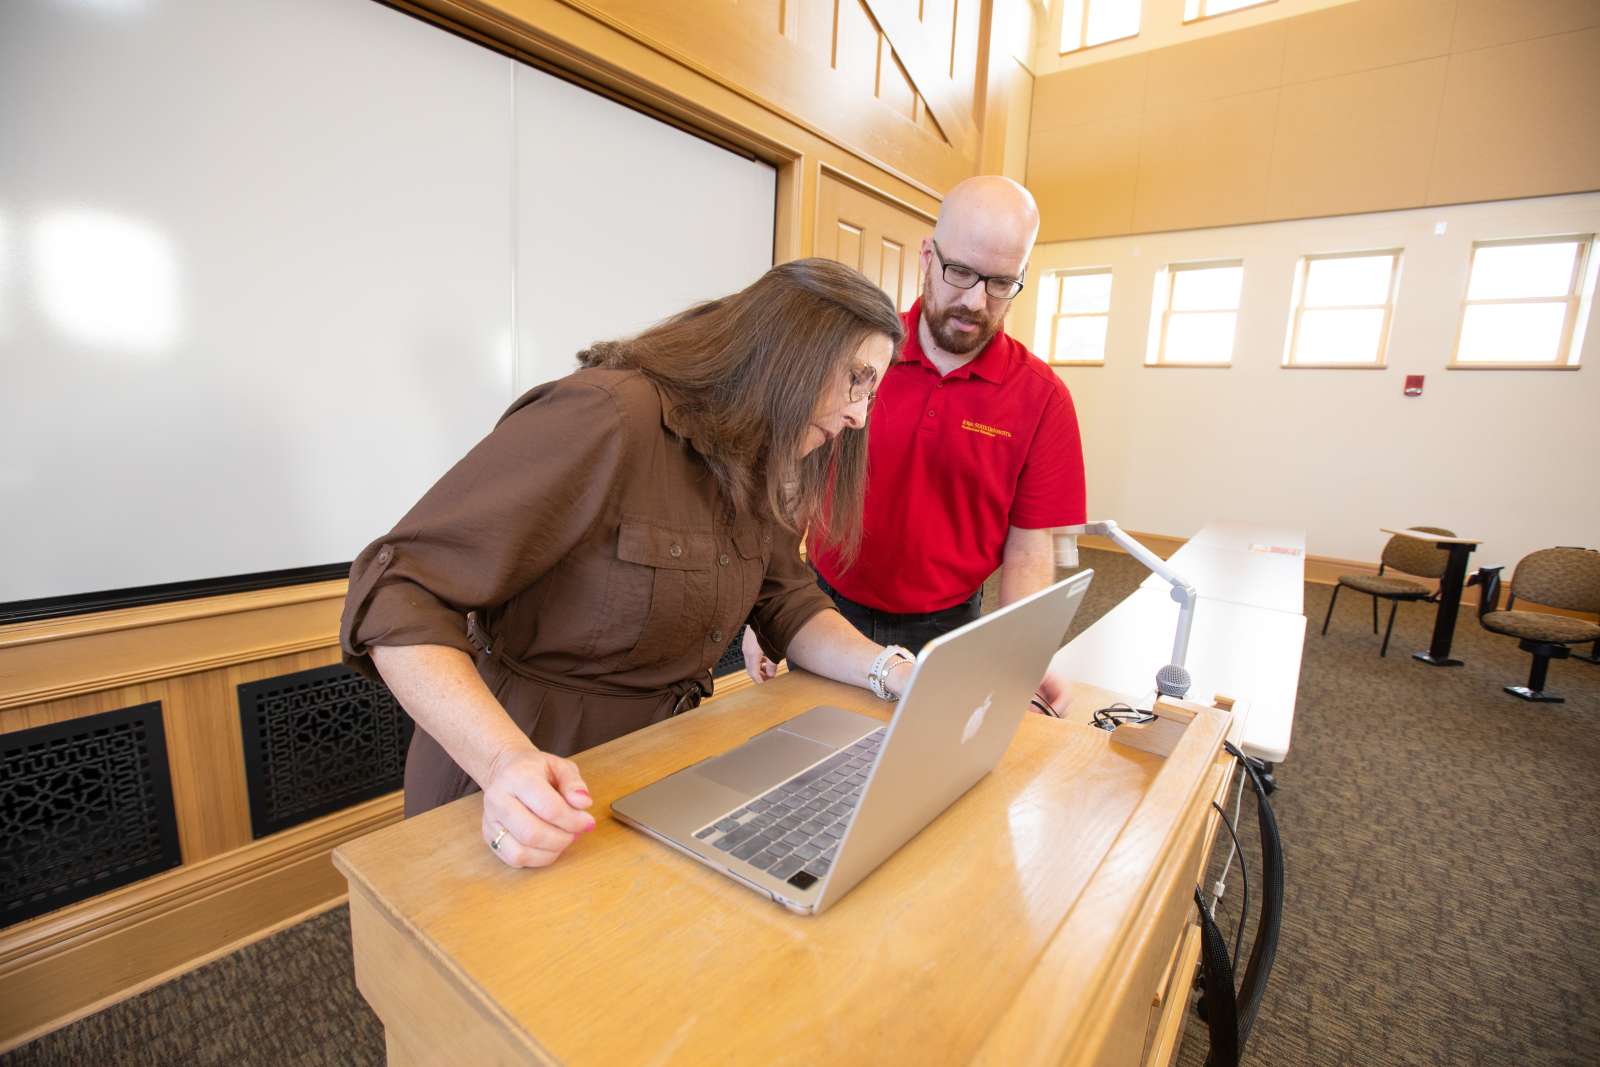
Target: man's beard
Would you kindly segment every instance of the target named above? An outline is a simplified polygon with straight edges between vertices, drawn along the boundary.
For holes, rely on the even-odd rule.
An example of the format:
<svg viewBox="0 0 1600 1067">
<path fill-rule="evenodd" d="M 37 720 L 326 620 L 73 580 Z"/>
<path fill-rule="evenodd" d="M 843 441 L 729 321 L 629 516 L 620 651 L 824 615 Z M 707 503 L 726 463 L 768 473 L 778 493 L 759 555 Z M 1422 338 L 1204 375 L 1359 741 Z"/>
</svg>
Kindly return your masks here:
<svg viewBox="0 0 1600 1067">
<path fill-rule="evenodd" d="M 974 312 L 958 305 L 939 310 L 931 309 L 930 293 L 924 292 L 923 318 L 933 339 L 940 349 L 951 355 L 967 355 L 981 350 L 1000 329 L 1004 319 L 1004 314 L 991 318 L 982 312 Z M 958 332 L 951 324 L 956 320 L 976 325 L 978 329 L 966 333 Z"/>
</svg>

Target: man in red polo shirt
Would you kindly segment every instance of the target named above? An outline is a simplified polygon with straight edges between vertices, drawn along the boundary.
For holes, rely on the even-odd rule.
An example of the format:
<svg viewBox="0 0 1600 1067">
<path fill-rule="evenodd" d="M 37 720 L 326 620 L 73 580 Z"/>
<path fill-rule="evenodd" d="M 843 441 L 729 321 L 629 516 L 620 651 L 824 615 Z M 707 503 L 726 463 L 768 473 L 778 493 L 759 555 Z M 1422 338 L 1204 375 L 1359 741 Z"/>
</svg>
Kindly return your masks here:
<svg viewBox="0 0 1600 1067">
<path fill-rule="evenodd" d="M 1012 300 L 1021 291 L 1038 224 L 1038 211 L 1027 189 L 1006 178 L 985 175 L 962 182 L 946 196 L 933 236 L 921 245 L 922 297 L 904 316 L 908 340 L 878 387 L 869 420 L 869 468 L 861 553 L 847 569 L 833 547 L 813 534 L 808 550 L 822 586 L 849 620 L 875 641 L 919 650 L 928 640 L 978 617 L 982 585 L 998 569 L 1001 606 L 1044 588 L 1055 579 L 1052 528 L 1085 522 L 1084 473 L 1078 425 L 1070 393 L 1050 367 L 1001 330 Z M 773 669 L 746 640 L 746 661 L 759 681 Z M 1063 679 L 1047 678 L 1040 691 L 1053 702 L 1065 693 Z"/>
</svg>

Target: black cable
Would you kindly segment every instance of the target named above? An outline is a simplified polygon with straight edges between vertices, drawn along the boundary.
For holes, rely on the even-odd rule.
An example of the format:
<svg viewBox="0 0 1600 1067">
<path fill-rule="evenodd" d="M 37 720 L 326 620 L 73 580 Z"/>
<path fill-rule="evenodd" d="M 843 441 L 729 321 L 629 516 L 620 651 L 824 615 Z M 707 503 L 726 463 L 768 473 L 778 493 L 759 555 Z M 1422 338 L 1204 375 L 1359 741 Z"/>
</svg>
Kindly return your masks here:
<svg viewBox="0 0 1600 1067">
<path fill-rule="evenodd" d="M 1243 930 L 1248 916 L 1249 884 L 1247 872 L 1247 862 L 1232 822 L 1223 808 L 1213 799 L 1212 805 L 1220 815 L 1232 838 L 1235 849 L 1240 857 L 1241 875 L 1243 886 L 1240 916 L 1237 925 L 1232 957 L 1232 969 L 1237 973 L 1238 960 L 1242 939 Z"/>
<path fill-rule="evenodd" d="M 1093 712 L 1091 725 L 1109 732 L 1116 729 L 1119 725 L 1132 724 L 1140 724 L 1155 721 L 1157 717 L 1152 712 L 1136 709 L 1123 702 L 1118 702 L 1107 707 L 1097 709 Z"/>
<path fill-rule="evenodd" d="M 1042 694 L 1036 692 L 1030 701 L 1031 706 L 1053 717 L 1058 718 L 1062 717 L 1061 713 L 1056 709 L 1044 698 Z"/>
</svg>

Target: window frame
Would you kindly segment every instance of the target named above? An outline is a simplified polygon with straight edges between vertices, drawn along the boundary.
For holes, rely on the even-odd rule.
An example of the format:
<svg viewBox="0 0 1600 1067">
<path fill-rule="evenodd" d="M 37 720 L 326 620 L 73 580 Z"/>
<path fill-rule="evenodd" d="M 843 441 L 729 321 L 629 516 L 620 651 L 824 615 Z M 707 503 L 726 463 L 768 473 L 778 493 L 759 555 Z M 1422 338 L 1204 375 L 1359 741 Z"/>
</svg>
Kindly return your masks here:
<svg viewBox="0 0 1600 1067">
<path fill-rule="evenodd" d="M 1288 339 L 1282 364 L 1283 369 L 1384 370 L 1387 366 L 1387 351 L 1397 298 L 1397 293 L 1403 260 L 1403 247 L 1326 253 L 1309 253 L 1300 257 L 1297 267 Z M 1339 305 L 1319 306 L 1309 309 L 1318 311 L 1371 310 L 1383 309 L 1384 313 L 1375 360 L 1368 362 L 1312 362 L 1295 360 L 1303 312 L 1307 310 L 1305 302 L 1311 264 L 1315 261 L 1339 259 L 1378 258 L 1387 255 L 1391 261 L 1388 287 L 1384 304 Z"/>
<path fill-rule="evenodd" d="M 1064 278 L 1105 274 L 1111 277 L 1111 290 L 1115 290 L 1115 269 L 1111 266 L 1089 266 L 1053 270 L 1046 272 L 1046 276 L 1056 281 L 1055 290 L 1056 306 L 1049 316 L 1049 343 L 1045 361 L 1051 366 L 1068 367 L 1102 367 L 1106 365 L 1106 356 L 1104 348 L 1100 360 L 1069 360 L 1056 358 L 1056 345 L 1060 320 L 1067 318 L 1104 318 L 1107 324 L 1106 348 L 1109 348 L 1109 324 L 1111 309 L 1109 303 L 1105 312 L 1063 312 L 1061 308 L 1064 298 Z M 1036 312 L 1036 324 L 1039 317 Z"/>
<path fill-rule="evenodd" d="M 1061 20 L 1056 37 L 1059 56 L 1076 55 L 1087 50 L 1137 38 L 1142 33 L 1143 23 L 1143 0 L 1137 0 L 1140 6 L 1140 15 L 1137 28 L 1132 33 L 1091 44 L 1082 43 L 1071 49 L 1061 48 L 1061 39 L 1065 27 L 1067 14 L 1065 2 L 1061 4 Z M 1102 0 L 1082 0 L 1082 7 L 1079 17 L 1079 42 L 1086 42 L 1091 8 L 1093 4 Z M 1264 2 L 1274 2 L 1274 0 L 1264 0 Z"/>
<path fill-rule="evenodd" d="M 1154 350 L 1155 360 L 1147 358 L 1144 365 L 1150 367 L 1189 369 L 1216 369 L 1233 367 L 1232 356 L 1238 342 L 1238 326 L 1243 300 L 1243 258 L 1172 262 L 1163 267 L 1165 289 L 1161 296 L 1159 329 Z M 1232 314 L 1234 318 L 1233 342 L 1229 352 L 1229 359 L 1224 362 L 1209 361 L 1199 362 L 1169 361 L 1166 357 L 1169 324 L 1173 313 L 1172 300 L 1178 274 L 1188 271 L 1223 268 L 1236 267 L 1241 270 L 1239 304 L 1231 309 L 1218 309 L 1198 311 L 1180 311 L 1175 314 L 1197 315 L 1212 314 Z"/>
<path fill-rule="evenodd" d="M 1242 12 L 1256 9 L 1276 2 L 1276 0 L 1257 0 L 1253 3 L 1225 11 L 1213 13 L 1208 13 L 1206 9 L 1210 0 L 1198 0 L 1198 9 L 1199 13 L 1192 17 L 1185 15 L 1181 18 L 1181 24 L 1185 26 L 1194 25 L 1212 19 L 1224 17 Z"/>
<path fill-rule="evenodd" d="M 1585 280 L 1589 274 L 1595 239 L 1594 233 L 1569 233 L 1541 236 L 1474 241 L 1469 256 L 1455 339 L 1446 370 L 1578 370 L 1582 365 L 1574 360 L 1577 346 L 1573 343 L 1579 328 L 1580 313 L 1586 301 Z M 1472 306 L 1523 304 L 1549 304 L 1565 302 L 1566 307 L 1557 357 L 1554 361 L 1461 361 L 1460 354 L 1467 311 Z M 1574 243 L 1579 244 L 1565 297 L 1526 297 L 1481 299 L 1470 299 L 1472 275 L 1480 248 Z"/>
</svg>

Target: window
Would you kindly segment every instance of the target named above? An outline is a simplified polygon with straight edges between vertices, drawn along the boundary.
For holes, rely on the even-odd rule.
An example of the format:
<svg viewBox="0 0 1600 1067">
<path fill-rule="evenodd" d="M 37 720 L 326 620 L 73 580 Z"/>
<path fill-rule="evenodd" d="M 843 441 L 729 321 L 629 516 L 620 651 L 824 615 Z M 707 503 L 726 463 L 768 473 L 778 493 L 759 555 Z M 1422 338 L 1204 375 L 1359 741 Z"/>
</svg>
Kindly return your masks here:
<svg viewBox="0 0 1600 1067">
<path fill-rule="evenodd" d="M 1578 346 L 1573 343 L 1584 291 L 1593 289 L 1593 270 L 1589 263 L 1593 235 L 1480 242 L 1474 244 L 1453 367 L 1576 367 Z"/>
<path fill-rule="evenodd" d="M 1183 22 L 1189 22 L 1256 6 L 1261 6 L 1274 0 L 1185 0 Z"/>
<path fill-rule="evenodd" d="M 1284 365 L 1303 367 L 1382 367 L 1384 360 L 1399 271 L 1400 249 L 1390 251 L 1310 255 L 1301 259 L 1297 270 L 1294 301 Z"/>
<path fill-rule="evenodd" d="M 1104 363 L 1112 281 L 1111 268 L 1088 268 L 1045 274 L 1040 287 L 1034 351 L 1044 354 L 1050 363 L 1076 365 Z"/>
<path fill-rule="evenodd" d="M 1152 365 L 1227 366 L 1231 363 L 1243 270 L 1241 261 L 1171 264 L 1157 278 L 1154 308 L 1158 322 L 1153 324 L 1153 345 L 1146 362 Z"/>
<path fill-rule="evenodd" d="M 1139 33 L 1141 17 L 1141 0 L 1065 0 L 1062 9 L 1062 31 L 1060 49 L 1062 54 L 1105 43 L 1135 36 Z"/>
</svg>

